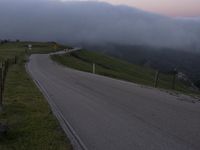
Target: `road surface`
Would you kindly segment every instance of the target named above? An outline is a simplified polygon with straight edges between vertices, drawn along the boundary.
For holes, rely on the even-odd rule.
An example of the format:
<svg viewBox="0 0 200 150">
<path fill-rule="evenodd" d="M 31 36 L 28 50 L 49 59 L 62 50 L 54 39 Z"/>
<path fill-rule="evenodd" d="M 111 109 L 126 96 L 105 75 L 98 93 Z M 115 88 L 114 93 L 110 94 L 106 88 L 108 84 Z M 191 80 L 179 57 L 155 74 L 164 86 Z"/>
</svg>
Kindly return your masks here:
<svg viewBox="0 0 200 150">
<path fill-rule="evenodd" d="M 73 133 L 69 136 L 73 143 L 76 141 L 80 146 L 75 146 L 75 149 L 102 150 L 200 150 L 200 104 L 198 100 L 185 96 L 177 96 L 152 88 L 143 87 L 139 85 L 88 73 L 78 71 L 59 65 L 51 60 L 47 54 L 31 55 L 29 62 L 26 67 L 28 71 L 48 100 L 54 112 L 60 121 L 62 126 L 68 127 L 68 132 Z"/>
</svg>

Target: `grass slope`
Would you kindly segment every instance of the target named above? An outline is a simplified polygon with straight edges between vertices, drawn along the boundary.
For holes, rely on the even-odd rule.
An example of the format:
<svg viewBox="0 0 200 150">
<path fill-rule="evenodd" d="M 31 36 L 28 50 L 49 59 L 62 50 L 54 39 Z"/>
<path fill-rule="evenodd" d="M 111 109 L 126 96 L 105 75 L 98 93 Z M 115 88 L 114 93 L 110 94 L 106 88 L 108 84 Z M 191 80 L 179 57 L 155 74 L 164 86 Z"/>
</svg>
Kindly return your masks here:
<svg viewBox="0 0 200 150">
<path fill-rule="evenodd" d="M 70 56 L 69 54 L 61 55 L 56 55 L 52 56 L 52 59 L 60 63 L 69 67 L 88 72 L 92 72 L 92 63 L 96 63 L 96 73 L 102 75 L 124 80 L 128 81 L 145 85 L 152 86 L 154 85 L 154 80 L 156 71 L 152 69 L 144 67 L 137 65 L 131 64 L 127 62 L 108 56 L 99 53 L 83 50 L 75 52 L 73 52 Z M 172 88 L 172 75 L 162 74 L 160 75 L 159 84 L 159 88 L 170 89 Z M 183 83 L 179 81 L 177 81 L 176 88 L 177 91 L 180 91 L 186 93 L 192 93 L 186 84 Z"/>
<path fill-rule="evenodd" d="M 0 122 L 8 123 L 9 129 L 8 134 L 5 136 L 0 138 L 0 149 L 3 150 L 61 150 L 71 150 L 72 148 L 70 143 L 66 137 L 62 130 L 59 126 L 58 122 L 52 113 L 48 104 L 41 93 L 37 88 L 31 79 L 26 73 L 24 65 L 26 61 L 25 58 L 25 52 L 26 46 L 30 42 L 24 42 L 20 43 L 8 43 L 0 46 L 0 59 L 10 58 L 16 55 L 20 57 L 17 65 L 12 66 L 9 70 L 8 75 L 6 81 L 4 96 L 4 111 L 0 115 Z M 28 53 L 46 53 L 54 50 L 52 43 L 30 43 L 33 45 L 33 49 Z M 63 47 L 58 47 L 59 50 Z"/>
</svg>

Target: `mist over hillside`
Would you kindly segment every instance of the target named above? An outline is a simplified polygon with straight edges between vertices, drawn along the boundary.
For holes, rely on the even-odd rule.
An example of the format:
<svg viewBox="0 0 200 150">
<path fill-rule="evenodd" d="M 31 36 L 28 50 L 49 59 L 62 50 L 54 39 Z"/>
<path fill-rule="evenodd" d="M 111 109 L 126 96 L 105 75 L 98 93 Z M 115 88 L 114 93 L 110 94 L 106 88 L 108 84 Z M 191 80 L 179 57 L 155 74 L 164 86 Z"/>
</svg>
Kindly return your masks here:
<svg viewBox="0 0 200 150">
<path fill-rule="evenodd" d="M 190 51 L 200 51 L 200 21 L 185 19 L 174 19 L 167 17 L 142 11 L 131 7 L 123 6 L 114 6 L 106 3 L 98 2 L 65 2 L 49 0 L 0 0 L 0 39 L 6 38 L 27 40 L 48 41 L 55 41 L 77 45 L 87 44 L 92 45 L 105 45 L 108 43 L 115 43 L 123 45 L 146 45 L 158 47 L 166 47 Z"/>
</svg>

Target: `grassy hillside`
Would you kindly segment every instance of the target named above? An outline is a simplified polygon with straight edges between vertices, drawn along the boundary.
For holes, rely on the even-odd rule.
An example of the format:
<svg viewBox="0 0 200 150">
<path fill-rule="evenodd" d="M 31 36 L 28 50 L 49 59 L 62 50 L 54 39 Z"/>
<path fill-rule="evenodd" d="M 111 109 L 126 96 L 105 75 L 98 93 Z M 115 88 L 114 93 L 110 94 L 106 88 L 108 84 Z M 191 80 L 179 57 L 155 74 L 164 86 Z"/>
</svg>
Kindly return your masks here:
<svg viewBox="0 0 200 150">
<path fill-rule="evenodd" d="M 19 56 L 21 56 L 25 54 L 25 50 L 26 50 L 30 53 L 46 53 L 51 52 L 56 50 L 54 46 L 56 45 L 52 42 L 48 43 L 36 42 L 10 42 L 8 43 L 0 44 L 0 60 L 4 59 L 9 58 L 16 55 Z M 28 50 L 27 45 L 30 44 L 33 46 L 32 50 Z M 61 49 L 65 46 L 58 45 L 57 48 L 57 50 Z"/>
<path fill-rule="evenodd" d="M 0 149 L 3 150 L 68 150 L 72 149 L 71 145 L 62 130 L 59 126 L 58 122 L 52 113 L 48 104 L 41 93 L 26 72 L 24 67 L 26 60 L 25 54 L 26 48 L 28 44 L 33 44 L 33 49 L 27 53 L 46 53 L 51 51 L 55 51 L 53 43 L 19 42 L 21 43 L 12 43 L 0 44 L 0 60 L 4 60 L 7 58 L 11 58 L 14 56 L 18 56 L 18 63 L 10 67 L 6 80 L 4 96 L 4 108 L 3 112 L 0 112 L 0 122 L 8 125 L 9 129 L 7 135 L 0 136 Z M 58 46 L 57 49 L 58 50 L 63 48 L 63 46 Z"/>
<path fill-rule="evenodd" d="M 69 67 L 88 72 L 92 72 L 92 63 L 94 62 L 96 65 L 96 73 L 102 75 L 111 77 L 128 81 L 145 85 L 152 86 L 154 85 L 155 73 L 157 72 L 154 70 L 149 68 L 136 65 L 108 56 L 99 53 L 83 50 L 75 52 L 74 52 L 70 55 L 67 54 L 63 55 L 56 55 L 52 56 L 52 59 L 60 63 Z M 172 87 L 172 80 L 173 76 L 172 75 L 164 74 L 161 73 L 159 81 L 158 87 L 166 89 L 171 89 Z M 183 83 L 180 81 L 175 81 L 177 82 L 176 86 L 176 90 L 179 91 L 186 93 L 190 93 L 192 92 L 187 85 Z"/>
<path fill-rule="evenodd" d="M 194 49 L 189 49 L 186 51 L 179 49 L 166 48 L 164 47 L 162 48 L 144 45 L 127 45 L 109 44 L 101 47 L 99 46 L 93 47 L 95 46 L 87 46 L 85 47 L 92 50 L 94 49 L 100 52 L 104 52 L 108 55 L 113 56 L 117 58 L 125 60 L 131 63 L 142 65 L 147 65 L 152 67 L 153 68 L 158 69 L 163 71 L 167 71 L 171 70 L 175 68 L 180 71 L 187 75 L 195 84 L 197 86 L 200 88 L 200 65 L 196 65 L 200 63 L 200 55 L 199 51 L 194 51 Z"/>
</svg>

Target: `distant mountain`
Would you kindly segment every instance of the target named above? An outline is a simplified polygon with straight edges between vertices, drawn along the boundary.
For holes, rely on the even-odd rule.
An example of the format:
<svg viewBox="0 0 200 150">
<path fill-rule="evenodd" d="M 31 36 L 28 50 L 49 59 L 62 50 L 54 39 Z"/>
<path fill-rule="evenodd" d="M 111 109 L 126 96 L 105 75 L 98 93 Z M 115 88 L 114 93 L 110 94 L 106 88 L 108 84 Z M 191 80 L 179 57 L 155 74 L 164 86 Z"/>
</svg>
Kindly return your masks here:
<svg viewBox="0 0 200 150">
<path fill-rule="evenodd" d="M 106 3 L 94 1 L 72 1 L 64 2 L 56 0 L 0 0 L 0 39 L 9 38 L 13 39 L 47 41 L 56 41 L 64 43 L 69 43 L 75 45 L 82 45 L 82 43 L 97 45 L 103 45 L 107 43 L 115 43 L 123 45 L 147 45 L 159 47 L 168 47 L 176 49 L 182 49 L 190 51 L 200 50 L 200 23 L 189 20 L 184 20 L 176 19 L 147 12 L 134 8 L 126 6 L 116 6 Z"/>
</svg>

